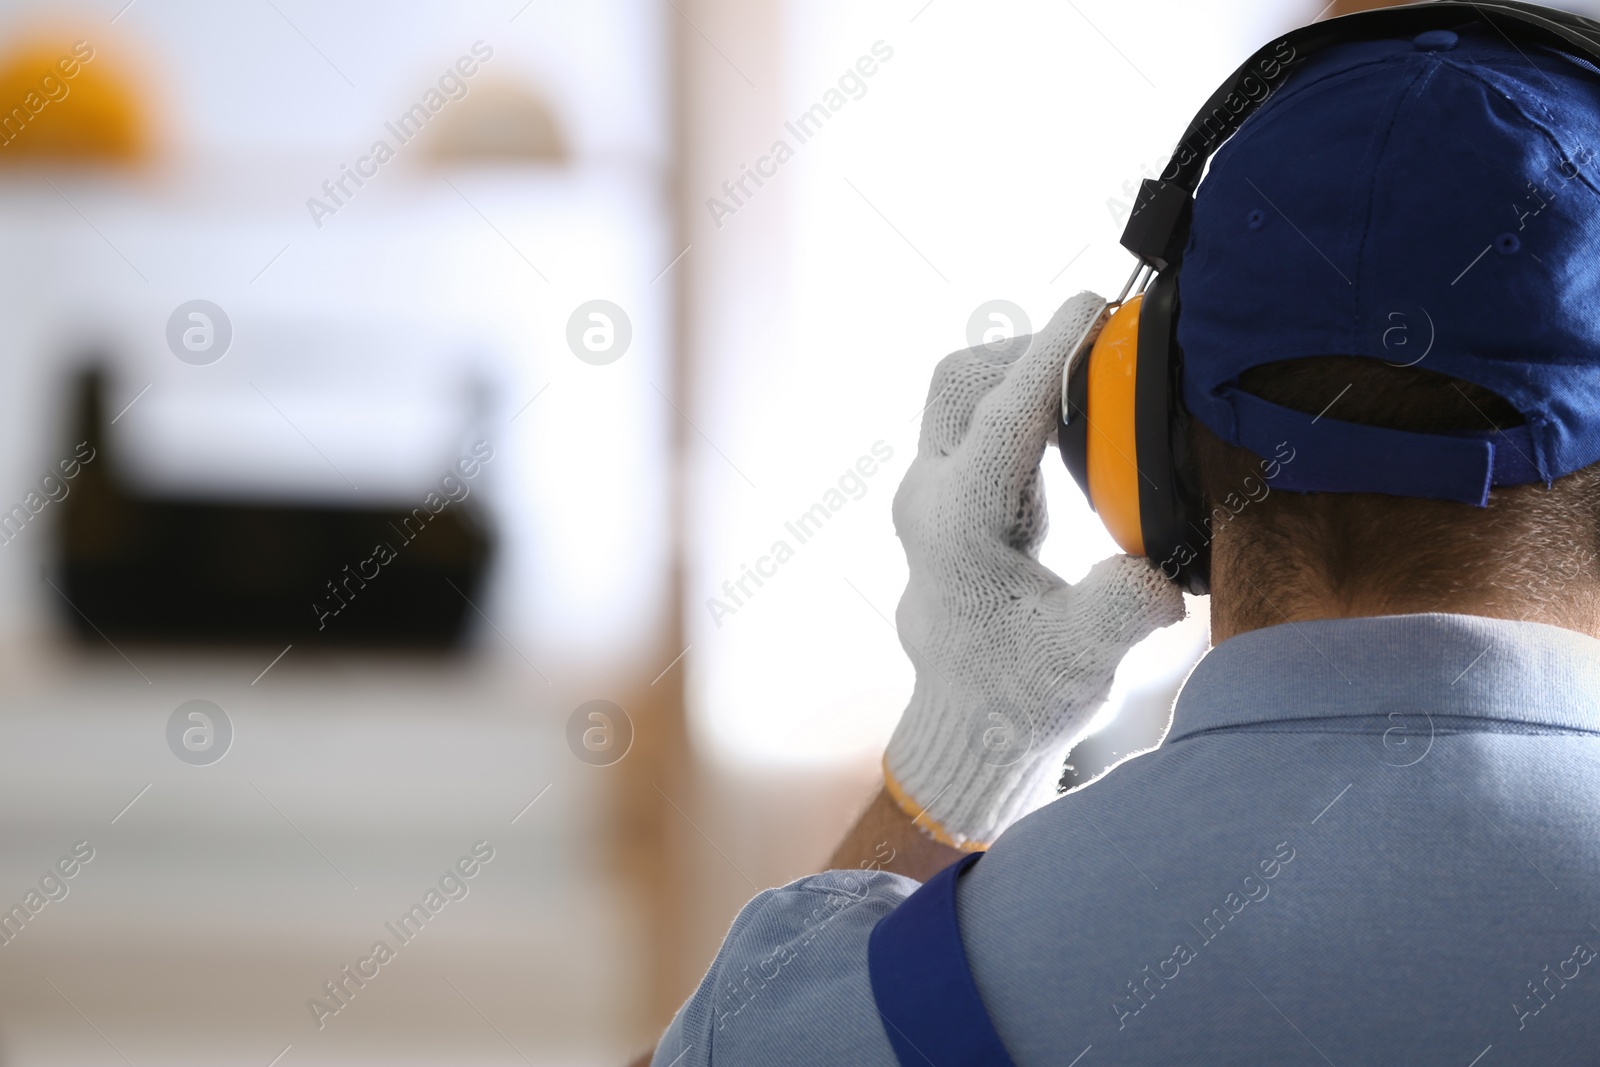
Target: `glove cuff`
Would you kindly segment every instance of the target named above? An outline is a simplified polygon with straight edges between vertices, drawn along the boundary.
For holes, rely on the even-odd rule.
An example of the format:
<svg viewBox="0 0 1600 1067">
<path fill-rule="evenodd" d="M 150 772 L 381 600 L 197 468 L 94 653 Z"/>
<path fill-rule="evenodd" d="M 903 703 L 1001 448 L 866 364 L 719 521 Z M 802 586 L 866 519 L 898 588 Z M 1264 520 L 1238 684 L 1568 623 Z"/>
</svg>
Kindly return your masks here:
<svg viewBox="0 0 1600 1067">
<path fill-rule="evenodd" d="M 1037 726 L 1020 713 L 995 711 L 988 714 L 926 714 L 924 710 L 903 717 L 882 759 L 886 790 L 923 833 L 940 843 L 966 852 L 986 849 L 1009 825 L 1052 799 L 1072 736 L 1064 732 L 1040 737 Z"/>
</svg>

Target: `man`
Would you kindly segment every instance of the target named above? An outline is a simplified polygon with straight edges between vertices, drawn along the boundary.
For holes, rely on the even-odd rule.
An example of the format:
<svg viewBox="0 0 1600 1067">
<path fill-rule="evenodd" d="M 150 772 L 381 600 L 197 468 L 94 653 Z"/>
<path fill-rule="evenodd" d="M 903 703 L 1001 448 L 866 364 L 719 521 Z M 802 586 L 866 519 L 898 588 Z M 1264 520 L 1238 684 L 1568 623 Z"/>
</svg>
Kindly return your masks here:
<svg viewBox="0 0 1600 1067">
<path fill-rule="evenodd" d="M 700 988 L 662 1038 L 655 1064 L 1454 1064 L 1589 1062 L 1600 1056 L 1600 311 L 1600 70 L 1484 20 L 1450 29 L 1333 47 L 1308 58 L 1215 157 L 1197 196 L 1181 281 L 1185 395 L 1194 415 L 1192 468 L 1206 499 L 1213 648 L 1184 685 L 1166 742 L 1083 790 L 1043 803 L 1127 646 L 1182 615 L 1181 597 L 1149 560 L 1111 559 L 1070 589 L 1033 558 L 1045 526 L 1037 466 L 1055 422 L 1063 367 L 1102 306 L 1090 295 L 1069 301 L 1016 363 L 999 367 L 978 350 L 948 357 L 935 374 L 917 457 L 894 503 L 911 577 L 896 620 L 918 683 L 885 757 L 886 786 L 821 874 L 761 894 L 740 913 Z M 1263 427 L 1293 427 L 1277 449 Z"/>
</svg>

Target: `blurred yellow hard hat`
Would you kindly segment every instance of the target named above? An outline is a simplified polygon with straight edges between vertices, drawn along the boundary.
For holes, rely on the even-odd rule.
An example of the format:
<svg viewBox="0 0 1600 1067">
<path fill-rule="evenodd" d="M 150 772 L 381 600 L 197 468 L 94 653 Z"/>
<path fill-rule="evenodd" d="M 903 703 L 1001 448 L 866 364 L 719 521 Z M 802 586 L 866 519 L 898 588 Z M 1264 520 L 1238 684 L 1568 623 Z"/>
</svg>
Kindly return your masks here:
<svg viewBox="0 0 1600 1067">
<path fill-rule="evenodd" d="M 145 162 L 152 153 L 151 129 L 138 89 L 126 73 L 97 53 L 92 43 L 63 34 L 54 37 L 32 36 L 0 55 L 0 164 L 78 164 L 128 166 Z"/>
</svg>

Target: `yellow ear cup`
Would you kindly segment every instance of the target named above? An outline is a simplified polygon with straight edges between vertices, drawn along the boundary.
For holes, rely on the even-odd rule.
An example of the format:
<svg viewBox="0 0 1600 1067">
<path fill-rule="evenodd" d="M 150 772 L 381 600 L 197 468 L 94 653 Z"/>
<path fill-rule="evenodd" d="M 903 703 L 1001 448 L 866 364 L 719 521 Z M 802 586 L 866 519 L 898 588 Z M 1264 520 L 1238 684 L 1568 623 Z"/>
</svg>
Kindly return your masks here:
<svg viewBox="0 0 1600 1067">
<path fill-rule="evenodd" d="M 1139 317 L 1143 298 L 1141 294 L 1124 303 L 1104 326 L 1088 357 L 1086 466 L 1089 494 L 1097 513 L 1118 545 L 1126 552 L 1137 557 L 1145 554 L 1141 517 L 1135 424 Z"/>
</svg>

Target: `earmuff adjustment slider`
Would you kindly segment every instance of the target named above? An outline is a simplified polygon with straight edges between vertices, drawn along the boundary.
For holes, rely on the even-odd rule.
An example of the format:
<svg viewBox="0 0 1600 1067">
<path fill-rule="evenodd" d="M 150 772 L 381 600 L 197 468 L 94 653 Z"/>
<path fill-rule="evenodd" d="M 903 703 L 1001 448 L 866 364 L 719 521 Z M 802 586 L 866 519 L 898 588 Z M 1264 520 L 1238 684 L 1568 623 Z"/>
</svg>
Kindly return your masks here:
<svg viewBox="0 0 1600 1067">
<path fill-rule="evenodd" d="M 1155 179 L 1145 179 L 1141 184 L 1137 198 L 1121 239 L 1121 244 L 1146 264 L 1163 271 L 1180 261 L 1188 239 L 1193 207 L 1192 193 L 1180 183 Z"/>
</svg>

